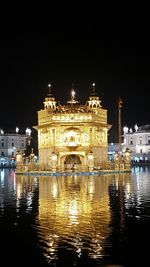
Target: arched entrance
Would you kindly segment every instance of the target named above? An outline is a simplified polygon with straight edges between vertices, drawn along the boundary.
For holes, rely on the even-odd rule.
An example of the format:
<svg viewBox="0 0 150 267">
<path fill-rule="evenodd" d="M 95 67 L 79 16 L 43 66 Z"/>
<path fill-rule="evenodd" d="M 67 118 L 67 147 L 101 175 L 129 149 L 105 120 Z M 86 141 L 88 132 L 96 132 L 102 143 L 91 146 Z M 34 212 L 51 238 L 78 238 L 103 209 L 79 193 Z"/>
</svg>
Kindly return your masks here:
<svg viewBox="0 0 150 267">
<path fill-rule="evenodd" d="M 64 162 L 64 169 L 67 170 L 72 170 L 72 171 L 81 169 L 81 160 L 79 155 L 70 154 L 72 155 L 67 155 Z"/>
</svg>

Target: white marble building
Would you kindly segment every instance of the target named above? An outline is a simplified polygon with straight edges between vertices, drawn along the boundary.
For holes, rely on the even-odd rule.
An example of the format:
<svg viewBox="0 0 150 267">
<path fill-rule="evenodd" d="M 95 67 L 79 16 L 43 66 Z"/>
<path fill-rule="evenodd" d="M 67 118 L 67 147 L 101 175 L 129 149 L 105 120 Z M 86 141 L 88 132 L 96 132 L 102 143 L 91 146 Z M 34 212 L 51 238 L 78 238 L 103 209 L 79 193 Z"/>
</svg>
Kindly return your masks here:
<svg viewBox="0 0 150 267">
<path fill-rule="evenodd" d="M 123 128 L 124 144 L 125 147 L 130 149 L 131 151 L 133 160 L 138 160 L 136 161 L 143 160 L 149 160 L 150 158 L 150 125 L 146 124 L 148 125 L 139 126 L 135 125 L 134 128 L 129 128 L 126 126 Z"/>
<path fill-rule="evenodd" d="M 130 149 L 131 153 L 132 161 L 135 162 L 143 162 L 150 163 L 150 126 L 149 124 L 141 126 L 138 127 L 137 124 L 132 128 L 128 128 L 126 125 L 123 129 L 122 148 L 122 152 L 124 152 L 126 148 Z M 118 151 L 119 151 L 119 144 L 117 143 L 109 143 L 108 148 L 108 158 L 109 160 L 113 160 L 115 152 Z"/>
<path fill-rule="evenodd" d="M 19 134 L 18 131 L 20 129 L 16 128 L 16 132 L 14 133 L 4 133 L 4 131 L 2 130 L 0 130 L 0 165 L 8 165 L 12 161 L 15 159 L 16 152 L 19 150 L 23 153 L 25 153 L 26 150 L 31 138 L 31 132 L 27 129 L 25 134 Z"/>
</svg>

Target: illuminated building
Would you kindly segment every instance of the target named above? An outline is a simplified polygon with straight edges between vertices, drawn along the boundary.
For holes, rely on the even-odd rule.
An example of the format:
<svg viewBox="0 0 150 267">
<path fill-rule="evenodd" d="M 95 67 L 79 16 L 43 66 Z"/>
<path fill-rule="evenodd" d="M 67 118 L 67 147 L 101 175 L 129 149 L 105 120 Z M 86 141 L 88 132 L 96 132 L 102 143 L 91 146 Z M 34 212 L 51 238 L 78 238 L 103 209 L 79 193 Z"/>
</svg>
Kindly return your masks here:
<svg viewBox="0 0 150 267">
<path fill-rule="evenodd" d="M 27 127 L 26 132 L 26 134 L 22 134 L 18 133 L 19 130 L 17 126 L 16 128 L 16 132 L 14 133 L 4 133 L 4 132 L 1 128 L 0 133 L 0 166 L 8 166 L 15 163 L 14 162 L 15 156 L 17 151 L 20 150 L 23 155 L 25 153 L 30 142 L 31 137 L 31 133 Z"/>
<path fill-rule="evenodd" d="M 134 129 L 130 128 L 129 129 L 126 125 L 123 129 L 124 135 L 124 146 L 129 148 L 131 150 L 132 160 L 138 162 L 150 162 L 150 125 L 145 125 L 138 127 L 136 123 Z"/>
<path fill-rule="evenodd" d="M 108 131 L 111 126 L 107 122 L 107 110 L 102 108 L 100 99 L 95 90 L 95 85 L 93 83 L 91 95 L 84 105 L 80 105 L 78 101 L 75 98 L 75 92 L 72 88 L 71 95 L 71 99 L 64 105 L 62 105 L 56 101 L 51 91 L 51 85 L 49 85 L 49 92 L 44 101 L 44 108 L 38 111 L 38 125 L 34 127 L 38 130 L 38 140 L 39 162 L 41 168 L 46 170 L 51 168 L 52 156 L 54 159 L 54 154 L 56 155 L 57 167 L 60 170 L 64 170 L 71 167 L 83 170 L 87 168 L 87 164 L 92 164 L 90 160 L 94 159 L 94 166 L 97 167 L 107 161 L 108 138 Z"/>
</svg>

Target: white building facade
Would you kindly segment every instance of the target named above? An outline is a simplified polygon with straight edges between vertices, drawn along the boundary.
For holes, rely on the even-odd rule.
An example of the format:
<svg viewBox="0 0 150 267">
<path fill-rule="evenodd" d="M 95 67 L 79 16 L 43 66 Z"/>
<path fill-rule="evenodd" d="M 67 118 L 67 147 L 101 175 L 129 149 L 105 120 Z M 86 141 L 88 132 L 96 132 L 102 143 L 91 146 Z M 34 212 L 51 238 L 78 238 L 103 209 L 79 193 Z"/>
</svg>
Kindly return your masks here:
<svg viewBox="0 0 150 267">
<path fill-rule="evenodd" d="M 14 163 L 15 159 L 16 152 L 19 150 L 23 154 L 25 154 L 27 147 L 30 143 L 30 138 L 31 140 L 30 134 L 28 134 L 28 131 L 26 134 L 10 133 L 4 133 L 2 130 L 0 133 L 0 166 L 6 166 Z"/>
<path fill-rule="evenodd" d="M 138 162 L 141 161 L 150 161 L 150 125 L 146 125 L 138 127 L 136 124 L 133 130 L 132 128 L 129 129 L 126 125 L 123 129 L 124 135 L 124 145 L 125 147 L 130 149 L 131 150 L 132 158 L 133 160 Z"/>
</svg>

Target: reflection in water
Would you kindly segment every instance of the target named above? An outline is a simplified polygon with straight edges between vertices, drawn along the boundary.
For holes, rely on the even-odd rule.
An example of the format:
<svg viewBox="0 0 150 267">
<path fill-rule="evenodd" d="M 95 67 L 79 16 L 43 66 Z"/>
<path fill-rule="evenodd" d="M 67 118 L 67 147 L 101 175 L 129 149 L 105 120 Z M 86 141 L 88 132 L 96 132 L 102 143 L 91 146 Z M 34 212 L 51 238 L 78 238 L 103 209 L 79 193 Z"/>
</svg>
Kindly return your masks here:
<svg viewBox="0 0 150 267">
<path fill-rule="evenodd" d="M 5 208 L 9 207 L 13 207 L 13 206 L 15 202 L 16 208 L 16 212 L 19 212 L 22 204 L 23 206 L 23 203 L 26 207 L 26 212 L 27 212 L 34 207 L 32 202 L 34 197 L 34 192 L 37 187 L 37 178 L 30 177 L 18 176 L 16 177 L 14 170 L 11 170 L 10 172 L 6 169 L 7 170 L 2 169 L 0 173 L 0 204 L 5 203 L 6 207 Z M 20 201 L 25 200 L 22 202 Z"/>
<path fill-rule="evenodd" d="M 26 212 L 32 210 L 33 205 L 32 200 L 33 202 L 33 193 L 37 186 L 37 178 L 21 176 L 14 176 L 14 191 L 16 195 L 16 204 L 17 210 L 18 210 L 21 204 L 20 203 L 21 199 L 24 198 L 26 199 Z"/>
<path fill-rule="evenodd" d="M 1 229 L 5 228 L 6 221 L 7 223 L 6 232 L 8 232 L 4 238 L 1 237 L 2 243 L 6 240 L 7 244 L 11 243 L 9 239 L 12 234 L 12 228 L 14 232 L 14 236 L 19 233 L 16 240 L 27 243 L 30 249 L 31 241 L 38 252 L 36 255 L 39 255 L 38 248 L 46 260 L 46 264 L 55 265 L 60 261 L 69 262 L 69 266 L 76 266 L 86 260 L 87 266 L 91 260 L 98 264 L 109 263 L 123 264 L 128 259 L 126 255 L 130 255 L 130 247 L 134 246 L 138 250 L 141 242 L 143 246 L 143 233 L 140 237 L 140 233 L 138 222 L 142 222 L 144 217 L 144 226 L 149 223 L 150 217 L 150 172 L 145 170 L 145 172 L 136 169 L 131 173 L 111 175 L 82 177 L 80 176 L 67 176 L 59 177 L 55 176 L 47 177 L 27 177 L 20 175 L 15 176 L 13 171 L 0 170 L 0 205 Z M 134 231 L 138 226 L 138 236 L 142 241 L 134 242 L 137 232 Z M 18 247 L 23 243 L 18 243 Z M 12 221 L 14 226 L 12 227 Z M 35 254 L 35 248 L 33 250 Z"/>
<path fill-rule="evenodd" d="M 48 256 L 53 259 L 55 250 L 56 252 L 58 244 L 67 243 L 69 247 L 73 247 L 79 257 L 81 256 L 83 248 L 89 251 L 89 256 L 95 258 L 103 256 L 103 245 L 104 241 L 109 234 L 110 230 L 108 226 L 110 221 L 109 199 L 107 187 L 107 181 L 102 178 L 101 183 L 101 187 L 99 177 L 83 177 L 71 176 L 69 177 L 44 177 L 39 179 L 39 223 L 50 252 Z M 88 247 L 86 247 L 86 242 L 88 242 Z"/>
<path fill-rule="evenodd" d="M 69 177 L 40 177 L 39 182 L 39 223 L 42 234 L 47 246 L 47 250 L 45 254 L 49 259 L 54 259 L 57 255 L 58 244 L 62 244 L 67 243 L 68 248 L 75 250 L 78 257 L 80 257 L 85 249 L 89 257 L 94 259 L 104 257 L 104 247 L 107 246 L 107 239 L 111 232 L 111 227 L 109 227 L 111 219 L 110 201 L 108 188 L 112 181 L 112 177 L 108 176 L 96 177 L 89 176 L 91 177 L 67 176 Z M 123 181 L 123 177 L 114 176 L 113 182 L 118 188 L 119 178 Z"/>
</svg>

